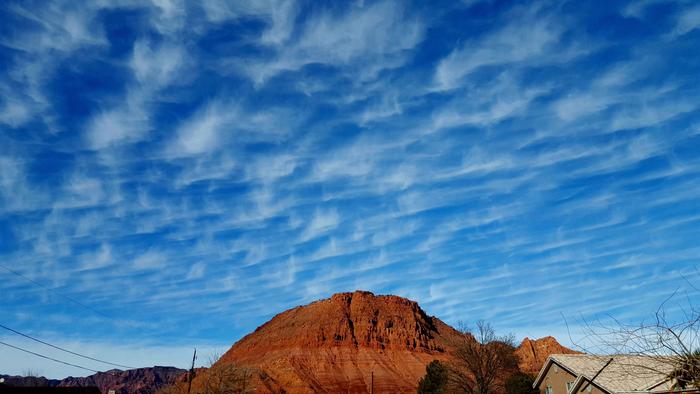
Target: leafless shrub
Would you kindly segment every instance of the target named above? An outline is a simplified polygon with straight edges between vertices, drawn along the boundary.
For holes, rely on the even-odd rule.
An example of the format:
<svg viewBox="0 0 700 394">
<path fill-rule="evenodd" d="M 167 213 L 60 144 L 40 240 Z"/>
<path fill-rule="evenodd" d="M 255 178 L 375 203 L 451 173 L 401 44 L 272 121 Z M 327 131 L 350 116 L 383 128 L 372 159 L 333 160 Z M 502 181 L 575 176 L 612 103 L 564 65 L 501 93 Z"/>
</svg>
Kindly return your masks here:
<svg viewBox="0 0 700 394">
<path fill-rule="evenodd" d="M 214 352 L 208 356 L 207 364 L 208 368 L 197 375 L 194 380 L 191 389 L 190 394 L 245 394 L 254 392 L 254 388 L 252 383 L 253 373 L 251 369 L 226 362 L 218 362 L 221 356 L 221 352 Z M 184 394 L 188 393 L 189 384 L 186 382 L 180 382 L 159 390 L 158 394 Z"/>
<path fill-rule="evenodd" d="M 41 376 L 41 371 L 34 369 L 24 369 L 21 374 L 24 377 L 22 385 L 26 387 L 38 387 L 45 386 L 47 383 L 46 379 Z"/>
<path fill-rule="evenodd" d="M 498 392 L 504 392 L 503 381 L 504 376 L 517 370 L 517 357 L 514 352 L 515 348 L 513 335 L 498 336 L 491 325 L 483 321 L 478 321 L 474 330 L 460 324 L 459 330 L 463 335 L 464 340 L 454 344 L 454 362 L 451 366 L 449 386 L 451 391 L 479 394 L 488 394 Z"/>
<path fill-rule="evenodd" d="M 572 342 L 584 353 L 603 355 L 601 354 L 644 356 L 644 362 L 634 362 L 635 358 L 629 358 L 631 364 L 626 367 L 630 374 L 656 374 L 673 379 L 673 389 L 700 388 L 700 310 L 694 305 L 692 296 L 686 292 L 682 298 L 677 290 L 659 306 L 651 319 L 635 324 L 629 324 L 610 316 L 605 320 L 600 319 L 590 322 L 583 319 L 584 335 L 582 339 Z M 694 284 L 686 279 L 694 296 L 700 292 Z"/>
</svg>

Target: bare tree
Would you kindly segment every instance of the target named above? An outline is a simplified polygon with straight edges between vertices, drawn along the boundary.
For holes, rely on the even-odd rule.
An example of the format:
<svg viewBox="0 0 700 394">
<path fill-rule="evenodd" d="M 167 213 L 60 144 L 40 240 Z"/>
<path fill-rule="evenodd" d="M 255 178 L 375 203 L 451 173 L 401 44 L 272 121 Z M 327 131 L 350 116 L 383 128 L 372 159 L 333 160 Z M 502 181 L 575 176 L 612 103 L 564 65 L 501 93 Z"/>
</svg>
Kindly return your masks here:
<svg viewBox="0 0 700 394">
<path fill-rule="evenodd" d="M 208 358 L 207 368 L 197 373 L 194 379 L 191 391 L 191 394 L 245 394 L 254 392 L 253 381 L 253 371 L 249 368 L 240 366 L 227 362 L 219 362 L 221 354 L 217 352 L 213 352 Z M 183 394 L 187 393 L 187 384 L 183 381 L 164 388 L 158 391 L 159 394 Z"/>
<path fill-rule="evenodd" d="M 200 394 L 243 394 L 252 392 L 252 373 L 250 369 L 230 363 L 222 363 L 218 362 L 222 354 L 214 352 L 209 358 L 209 367 L 207 371 L 203 376 L 203 386 Z"/>
<path fill-rule="evenodd" d="M 517 357 L 515 353 L 514 337 L 512 335 L 498 336 L 491 325 L 483 321 L 478 321 L 474 330 L 461 326 L 459 330 L 463 335 L 463 340 L 454 345 L 454 362 L 451 369 L 450 378 L 450 386 L 452 390 L 468 393 L 479 394 L 487 394 L 504 391 L 503 382 L 506 375 L 517 370 Z"/>
<path fill-rule="evenodd" d="M 690 296 L 686 294 L 682 302 L 677 302 L 679 292 L 675 292 L 657 308 L 652 319 L 636 324 L 628 324 L 612 317 L 605 321 L 599 319 L 591 323 L 584 319 L 584 337 L 579 341 L 571 341 L 586 354 L 606 354 L 640 356 L 642 357 L 613 357 L 623 363 L 622 367 L 627 374 L 641 376 L 651 374 L 666 377 L 673 380 L 673 389 L 700 388 L 700 310 L 694 305 Z M 688 282 L 692 290 L 699 291 L 692 283 Z"/>
<path fill-rule="evenodd" d="M 22 372 L 22 376 L 24 376 L 23 385 L 27 387 L 39 387 L 47 385 L 47 380 L 41 376 L 41 372 L 38 370 L 29 368 L 31 369 L 24 369 Z"/>
</svg>

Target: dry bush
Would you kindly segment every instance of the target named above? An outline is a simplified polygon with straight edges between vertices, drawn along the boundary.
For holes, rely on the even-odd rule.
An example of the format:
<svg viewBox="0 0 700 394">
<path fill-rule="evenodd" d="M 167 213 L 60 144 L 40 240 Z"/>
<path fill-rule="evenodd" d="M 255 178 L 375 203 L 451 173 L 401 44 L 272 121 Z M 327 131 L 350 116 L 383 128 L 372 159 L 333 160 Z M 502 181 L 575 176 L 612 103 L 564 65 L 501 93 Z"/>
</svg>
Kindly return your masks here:
<svg viewBox="0 0 700 394">
<path fill-rule="evenodd" d="M 515 351 L 514 337 L 510 335 L 498 336 L 491 325 L 483 321 L 478 321 L 474 330 L 460 325 L 459 331 L 463 334 L 463 340 L 455 344 L 453 353 L 454 359 L 450 369 L 449 392 L 459 392 L 481 394 L 504 393 L 504 377 L 517 371 L 518 367 L 518 360 Z"/>
<path fill-rule="evenodd" d="M 189 389 L 190 394 L 245 394 L 254 392 L 253 381 L 253 373 L 251 369 L 239 366 L 229 363 L 218 363 L 221 354 L 215 353 L 209 356 L 208 368 L 199 373 L 193 379 L 191 386 L 188 381 L 178 382 L 172 385 L 165 387 L 158 391 L 158 394 L 187 394 Z"/>
<path fill-rule="evenodd" d="M 692 282 L 688 281 L 691 291 L 680 298 L 677 290 L 659 306 L 651 319 L 637 324 L 628 324 L 612 317 L 604 321 L 599 319 L 591 323 L 583 318 L 584 336 L 580 341 L 571 341 L 585 353 L 602 355 L 606 354 L 644 356 L 647 362 L 629 365 L 630 374 L 662 374 L 674 379 L 674 389 L 700 388 L 700 311 L 692 301 L 700 291 Z"/>
</svg>

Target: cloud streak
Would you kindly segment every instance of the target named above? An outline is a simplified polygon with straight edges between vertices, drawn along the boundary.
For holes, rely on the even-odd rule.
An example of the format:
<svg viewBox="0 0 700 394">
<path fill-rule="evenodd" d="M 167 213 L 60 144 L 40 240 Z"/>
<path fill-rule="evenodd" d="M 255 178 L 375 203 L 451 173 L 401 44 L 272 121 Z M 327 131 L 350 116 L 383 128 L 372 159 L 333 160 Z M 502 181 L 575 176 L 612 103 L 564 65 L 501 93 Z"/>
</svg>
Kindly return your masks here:
<svg viewBox="0 0 700 394">
<path fill-rule="evenodd" d="M 133 351 L 143 363 L 178 364 L 164 358 L 170 348 L 177 354 L 190 346 L 228 345 L 284 309 L 355 288 L 410 297 L 448 323 L 488 318 L 500 329 L 530 336 L 563 333 L 561 315 L 619 314 L 630 321 L 642 318 L 677 287 L 677 279 L 695 273 L 698 227 L 697 178 L 700 174 L 697 59 L 687 56 L 700 45 L 690 2 L 672 1 L 572 10 L 542 2 L 529 5 L 480 3 L 431 9 L 409 2 L 379 2 L 321 6 L 285 1 L 242 5 L 211 0 L 186 6 L 177 2 L 100 4 L 80 10 L 56 1 L 33 15 L 14 3 L 0 10 L 9 27 L 2 34 L 3 71 L 0 81 L 0 257 L 9 266 L 52 291 L 0 271 L 3 311 L 20 329 L 76 347 L 127 357 Z M 622 33 L 609 26 L 644 22 L 657 5 L 665 9 L 656 22 Z M 82 301 L 100 315 L 66 302 L 56 292 Z M 46 365 L 47 375 L 78 374 Z M 26 368 L 25 360 L 3 368 Z"/>
</svg>

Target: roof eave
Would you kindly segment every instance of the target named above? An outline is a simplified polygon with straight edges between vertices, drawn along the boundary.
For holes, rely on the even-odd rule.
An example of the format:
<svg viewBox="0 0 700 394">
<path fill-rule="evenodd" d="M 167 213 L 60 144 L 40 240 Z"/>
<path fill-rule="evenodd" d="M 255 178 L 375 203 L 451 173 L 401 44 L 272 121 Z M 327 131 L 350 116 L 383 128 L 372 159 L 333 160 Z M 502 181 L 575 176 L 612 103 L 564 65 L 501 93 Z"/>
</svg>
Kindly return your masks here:
<svg viewBox="0 0 700 394">
<path fill-rule="evenodd" d="M 533 384 L 532 388 L 537 388 L 546 374 L 546 372 L 550 368 L 552 363 L 556 364 L 561 368 L 565 370 L 574 376 L 578 376 L 577 373 L 566 366 L 551 355 L 547 359 L 545 363 L 538 374 Z"/>
<path fill-rule="evenodd" d="M 551 355 L 550 355 L 545 362 L 534 381 L 532 386 L 534 390 L 538 387 L 546 372 L 551 365 L 553 361 Z"/>
<path fill-rule="evenodd" d="M 617 393 L 613 391 L 583 374 L 578 374 L 577 378 L 572 387 L 572 392 L 577 392 L 579 388 L 584 382 L 588 382 L 591 385 L 595 386 L 600 390 L 607 393 Z"/>
</svg>

